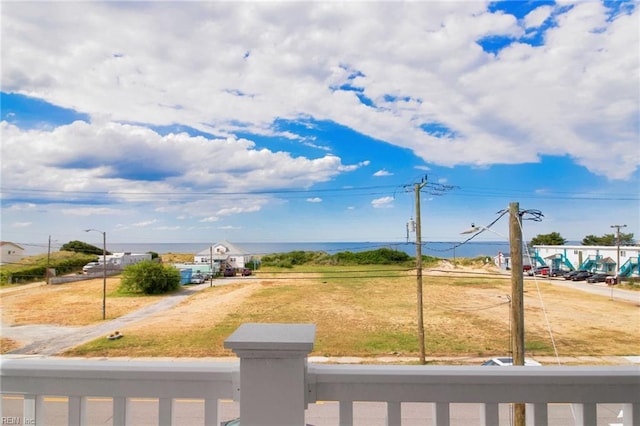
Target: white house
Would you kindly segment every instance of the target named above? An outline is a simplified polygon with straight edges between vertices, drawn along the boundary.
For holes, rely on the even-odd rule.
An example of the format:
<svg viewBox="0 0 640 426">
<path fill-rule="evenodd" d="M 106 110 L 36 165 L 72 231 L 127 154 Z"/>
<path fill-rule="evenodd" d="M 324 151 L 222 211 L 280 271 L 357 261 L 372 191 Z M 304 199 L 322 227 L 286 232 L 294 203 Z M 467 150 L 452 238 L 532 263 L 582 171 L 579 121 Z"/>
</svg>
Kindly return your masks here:
<svg viewBox="0 0 640 426">
<path fill-rule="evenodd" d="M 609 273 L 623 277 L 640 276 L 639 262 L 640 258 L 640 246 L 620 246 L 620 250 L 615 246 L 583 246 L 535 245 L 531 254 L 531 263 L 535 266 L 547 265 L 553 268 L 572 270 L 582 269 L 597 272 Z"/>
<path fill-rule="evenodd" d="M 20 261 L 24 255 L 24 249 L 20 246 L 12 242 L 0 241 L 0 264 L 7 264 L 16 263 Z"/>
<path fill-rule="evenodd" d="M 236 268 L 244 268 L 252 260 L 252 256 L 227 241 L 223 241 L 214 244 L 208 248 L 198 253 L 194 257 L 194 263 L 204 263 L 208 264 L 212 263 L 220 265 L 224 264 Z"/>
</svg>

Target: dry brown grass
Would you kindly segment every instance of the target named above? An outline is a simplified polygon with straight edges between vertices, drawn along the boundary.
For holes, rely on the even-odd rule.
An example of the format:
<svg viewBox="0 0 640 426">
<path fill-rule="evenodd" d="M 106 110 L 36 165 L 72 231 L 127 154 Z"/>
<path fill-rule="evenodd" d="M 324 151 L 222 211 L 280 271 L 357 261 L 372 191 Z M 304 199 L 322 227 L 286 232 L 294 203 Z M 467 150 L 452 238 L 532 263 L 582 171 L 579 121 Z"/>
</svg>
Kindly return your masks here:
<svg viewBox="0 0 640 426">
<path fill-rule="evenodd" d="M 49 324 L 69 326 L 79 326 L 86 325 L 102 320 L 103 280 L 100 278 L 83 281 L 58 285 L 44 285 L 2 294 L 0 301 L 2 309 L 2 323 L 10 325 L 41 324 Z M 118 296 L 116 291 L 120 283 L 120 277 L 108 277 L 107 282 L 106 315 L 108 319 L 116 318 L 154 302 L 158 300 L 158 296 L 122 297 Z"/>
<path fill-rule="evenodd" d="M 111 343 L 101 339 L 70 351 L 67 355 L 88 356 L 185 356 L 197 357 L 230 355 L 222 343 L 239 324 L 247 322 L 282 322 L 313 323 L 318 326 L 314 354 L 334 356 L 378 356 L 392 353 L 417 356 L 415 275 L 400 272 L 395 278 L 339 278 L 334 275 L 295 272 L 284 275 L 261 273 L 257 279 L 245 279 L 242 283 L 208 288 L 194 295 L 178 306 L 120 330 L 127 337 Z M 553 355 L 552 343 L 547 326 L 548 319 L 560 356 L 601 355 L 627 355 L 640 353 L 639 308 L 635 304 L 559 287 L 544 281 L 539 282 L 541 300 L 536 284 L 528 279 L 525 284 L 525 318 L 527 353 L 532 356 Z M 488 272 L 482 268 L 462 274 L 451 274 L 441 267 L 424 276 L 424 312 L 427 352 L 431 356 L 482 356 L 507 353 L 509 346 L 509 306 L 507 296 L 511 291 L 509 278 L 477 274 Z M 2 297 L 3 314 L 10 322 L 79 325 L 99 320 L 101 301 L 101 279 L 83 284 L 69 284 L 67 289 L 46 287 L 25 291 L 23 296 Z M 109 317 L 114 317 L 153 301 L 155 297 L 126 298 L 112 296 L 107 300 Z M 64 314 L 56 313 L 56 306 L 74 305 Z M 96 311 L 81 315 L 72 314 L 73 310 Z M 114 290 L 118 281 L 114 277 L 108 284 Z M 40 310 L 42 305 L 47 312 L 26 312 Z"/>
</svg>

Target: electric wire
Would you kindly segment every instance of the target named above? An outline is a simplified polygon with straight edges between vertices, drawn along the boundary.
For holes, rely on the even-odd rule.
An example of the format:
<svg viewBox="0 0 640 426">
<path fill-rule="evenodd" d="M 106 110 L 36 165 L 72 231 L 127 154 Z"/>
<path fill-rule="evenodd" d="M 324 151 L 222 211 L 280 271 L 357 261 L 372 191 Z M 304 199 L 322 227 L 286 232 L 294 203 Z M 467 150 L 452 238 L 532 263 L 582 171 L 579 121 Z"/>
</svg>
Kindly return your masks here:
<svg viewBox="0 0 640 426">
<path fill-rule="evenodd" d="M 538 297 L 542 308 L 543 316 L 550 338 L 554 352 L 556 360 L 557 365 L 561 365 L 557 346 L 552 328 L 550 323 L 546 306 L 543 299 L 541 289 L 537 278 L 534 273 L 534 282 L 536 286 Z M 524 231 L 520 220 L 517 221 L 520 231 L 524 236 Z M 531 263 L 531 259 L 530 254 L 528 250 L 526 250 L 527 256 L 528 254 L 530 265 Z M 542 216 L 541 212 L 537 217 L 539 220 Z M 523 244 L 525 249 L 526 249 L 526 245 Z M 523 241 L 527 240 L 524 237 Z"/>
</svg>

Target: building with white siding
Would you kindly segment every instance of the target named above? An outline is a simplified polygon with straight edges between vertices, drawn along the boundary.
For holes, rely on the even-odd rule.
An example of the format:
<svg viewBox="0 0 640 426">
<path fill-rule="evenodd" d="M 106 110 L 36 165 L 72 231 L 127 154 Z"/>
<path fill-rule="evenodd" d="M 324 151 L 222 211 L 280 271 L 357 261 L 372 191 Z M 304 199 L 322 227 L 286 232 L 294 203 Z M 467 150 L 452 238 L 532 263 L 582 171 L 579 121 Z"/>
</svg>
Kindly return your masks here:
<svg viewBox="0 0 640 426">
<path fill-rule="evenodd" d="M 588 270 L 594 272 L 601 272 L 624 277 L 640 277 L 639 263 L 640 259 L 640 246 L 620 246 L 619 253 L 617 246 L 587 246 L 577 245 L 573 246 L 545 245 L 535 245 L 531 254 L 531 264 L 535 266 L 547 265 L 553 268 L 569 270 Z"/>
</svg>

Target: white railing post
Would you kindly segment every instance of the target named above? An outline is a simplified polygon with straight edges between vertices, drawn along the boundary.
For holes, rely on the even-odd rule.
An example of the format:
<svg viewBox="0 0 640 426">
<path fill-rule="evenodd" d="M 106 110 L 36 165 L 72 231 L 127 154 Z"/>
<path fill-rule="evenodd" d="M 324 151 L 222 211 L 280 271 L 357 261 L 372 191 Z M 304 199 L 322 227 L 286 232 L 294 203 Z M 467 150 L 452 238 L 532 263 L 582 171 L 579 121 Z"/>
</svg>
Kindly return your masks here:
<svg viewBox="0 0 640 426">
<path fill-rule="evenodd" d="M 237 354 L 240 359 L 240 421 L 242 426 L 266 426 L 297 425 L 301 426 L 305 425 L 307 356 L 313 348 L 315 336 L 315 324 L 263 324 L 247 323 L 242 325 L 225 341 L 224 346 Z"/>
</svg>

